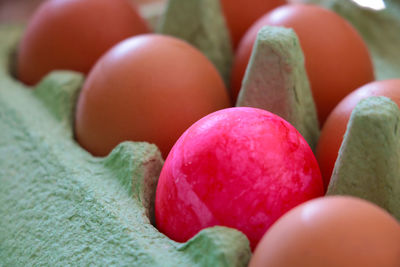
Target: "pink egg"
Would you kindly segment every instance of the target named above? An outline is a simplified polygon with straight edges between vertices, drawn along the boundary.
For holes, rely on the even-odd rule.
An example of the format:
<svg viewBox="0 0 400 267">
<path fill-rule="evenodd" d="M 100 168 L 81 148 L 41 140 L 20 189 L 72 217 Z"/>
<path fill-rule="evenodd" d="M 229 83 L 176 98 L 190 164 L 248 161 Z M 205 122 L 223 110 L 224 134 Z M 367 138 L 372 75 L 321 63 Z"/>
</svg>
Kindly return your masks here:
<svg viewBox="0 0 400 267">
<path fill-rule="evenodd" d="M 293 207 L 310 199 L 324 195 L 323 186 L 320 171 L 312 151 L 304 139 L 294 127 L 280 117 L 261 109 L 242 107 L 224 109 L 210 114 L 193 124 L 177 141 L 168 156 L 161 173 L 156 194 L 155 212 L 158 229 L 172 239 L 181 242 L 186 241 L 204 228 L 217 225 L 235 228 L 243 232 L 248 238 L 253 249 L 266 231 L 277 219 Z"/>
</svg>

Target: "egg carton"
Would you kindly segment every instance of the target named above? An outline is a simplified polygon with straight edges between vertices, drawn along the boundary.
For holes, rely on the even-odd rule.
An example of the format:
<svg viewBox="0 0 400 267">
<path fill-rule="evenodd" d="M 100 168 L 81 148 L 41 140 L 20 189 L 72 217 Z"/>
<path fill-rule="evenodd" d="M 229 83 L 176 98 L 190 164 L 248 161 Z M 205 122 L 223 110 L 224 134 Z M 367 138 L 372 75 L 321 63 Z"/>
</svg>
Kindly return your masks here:
<svg viewBox="0 0 400 267">
<path fill-rule="evenodd" d="M 75 105 L 84 77 L 78 73 L 67 71 L 56 71 L 45 77 L 33 90 L 19 82 L 13 75 L 15 50 L 24 27 L 12 25 L 0 25 L 0 266 L 62 266 L 66 265 L 87 266 L 246 266 L 251 256 L 248 240 L 240 231 L 220 226 L 204 229 L 186 243 L 175 242 L 158 231 L 154 225 L 154 201 L 157 182 L 163 161 L 157 146 L 144 142 L 122 142 L 105 158 L 94 157 L 78 145 L 74 138 L 73 123 Z M 399 167 L 400 135 L 398 125 L 400 113 L 396 105 L 386 98 L 371 98 L 362 102 L 353 112 L 327 194 L 350 194 L 373 201 L 387 210 L 400 220 L 400 172 Z M 244 81 L 237 105 L 259 107 L 273 111 L 293 124 L 314 148 L 319 134 L 319 127 L 303 62 L 303 55 L 294 31 L 282 28 L 266 27 L 260 33 Z M 233 54 L 219 5 L 213 0 L 171 0 L 161 18 L 157 12 L 151 11 L 152 22 L 160 22 L 158 31 L 184 39 L 196 46 L 213 61 L 227 83 Z M 310 1 L 333 9 L 351 22 L 364 37 L 372 54 L 377 80 L 400 77 L 400 56 L 398 52 L 400 25 L 399 17 L 400 5 L 397 1 L 386 1 L 387 9 L 381 12 L 359 7 L 350 1 Z M 261 72 L 272 79 L 275 73 L 261 70 L 262 62 L 266 58 L 282 73 L 281 86 L 285 91 L 258 92 L 252 83 Z M 275 105 L 270 96 L 287 100 L 284 107 Z M 267 54 L 269 48 L 276 52 L 273 59 Z M 194 17 L 189 15 L 194 11 L 201 15 Z M 182 33 L 180 25 L 187 25 Z M 377 183 L 377 175 L 384 177 Z"/>
</svg>

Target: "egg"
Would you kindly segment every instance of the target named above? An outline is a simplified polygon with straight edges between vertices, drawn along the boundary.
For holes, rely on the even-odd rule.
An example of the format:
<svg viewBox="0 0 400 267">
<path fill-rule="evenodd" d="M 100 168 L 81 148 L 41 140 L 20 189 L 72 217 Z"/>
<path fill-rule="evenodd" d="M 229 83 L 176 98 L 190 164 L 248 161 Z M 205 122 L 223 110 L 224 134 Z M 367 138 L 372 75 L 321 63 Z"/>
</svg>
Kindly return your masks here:
<svg viewBox="0 0 400 267">
<path fill-rule="evenodd" d="M 238 47 L 237 46 L 240 40 L 247 30 L 256 20 L 267 12 L 281 5 L 283 5 L 287 2 L 284 0 L 245 0 L 247 1 L 239 0 L 220 0 L 222 7 L 226 20 L 227 25 L 229 29 L 234 47 Z"/>
<path fill-rule="evenodd" d="M 134 35 L 150 32 L 146 21 L 141 17 L 136 7 L 127 0 L 49 0 L 43 2 L 30 20 L 19 44 L 17 56 L 17 76 L 23 82 L 29 85 L 34 85 L 47 74 L 51 71 L 63 69 L 72 70 L 87 74 L 94 64 L 106 51 L 119 42 Z"/>
<path fill-rule="evenodd" d="M 177 38 L 154 34 L 147 34 L 130 38 L 118 44 L 105 54 L 96 64 L 87 78 L 78 99 L 75 120 L 75 135 L 79 144 L 95 156 L 105 156 L 118 144 L 123 141 L 146 141 L 157 145 L 165 158 L 168 154 L 170 149 L 182 133 L 195 121 L 210 113 L 230 106 L 229 96 L 222 79 L 213 64 L 198 50 L 191 45 Z"/>
<path fill-rule="evenodd" d="M 254 23 L 241 40 L 236 51 L 232 72 L 231 84 L 233 97 L 236 98 L 241 88 L 242 81 L 253 47 L 258 32 L 264 25 L 292 28 L 298 36 L 305 59 L 305 66 L 316 105 L 319 120 L 322 125 L 328 115 L 340 100 L 353 90 L 365 84 L 374 80 L 374 70 L 368 48 L 361 37 L 351 24 L 334 12 L 316 5 L 306 4 L 288 4 L 279 7 L 266 14 Z"/>
<path fill-rule="evenodd" d="M 216 111 L 204 117 L 191 126 L 177 141 L 167 158 L 161 172 L 157 187 L 155 205 L 156 224 L 159 230 L 175 241 L 182 242 L 186 241 L 204 228 L 219 225 L 238 229 L 248 237 L 253 250 L 264 233 L 279 217 L 292 208 L 310 199 L 322 196 L 324 192 L 322 181 L 317 162 L 309 145 L 295 128 L 279 116 L 261 109 L 246 107 L 237 107 Z"/>
<path fill-rule="evenodd" d="M 400 267 L 400 224 L 388 213 L 376 205 L 361 199 L 345 196 L 332 196 L 315 199 L 302 204 L 288 212 L 277 221 L 263 237 L 256 249 L 248 266 L 253 267 L 286 267 L 290 266 L 303 267 L 374 267 L 378 266 L 393 267 Z"/>
</svg>

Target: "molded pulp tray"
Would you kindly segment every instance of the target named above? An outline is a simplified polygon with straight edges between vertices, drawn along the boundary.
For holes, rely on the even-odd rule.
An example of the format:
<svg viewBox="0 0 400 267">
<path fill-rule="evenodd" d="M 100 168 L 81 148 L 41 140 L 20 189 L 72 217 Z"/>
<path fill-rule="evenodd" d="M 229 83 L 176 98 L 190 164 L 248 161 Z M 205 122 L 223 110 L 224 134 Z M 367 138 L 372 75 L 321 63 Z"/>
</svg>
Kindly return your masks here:
<svg viewBox="0 0 400 267">
<path fill-rule="evenodd" d="M 25 86 L 14 78 L 11 73 L 13 68 L 16 46 L 23 29 L 19 26 L 0 25 L 0 266 L 63 266 L 68 265 L 85 266 L 89 265 L 104 266 L 246 266 L 251 256 L 247 238 L 237 230 L 221 227 L 212 227 L 202 231 L 186 243 L 176 243 L 159 232 L 152 224 L 153 205 L 156 185 L 163 161 L 157 148 L 153 145 L 142 142 L 125 142 L 116 147 L 109 156 L 102 158 L 93 157 L 76 143 L 73 137 L 73 117 L 75 102 L 84 78 L 79 74 L 66 71 L 53 72 L 40 82 L 34 90 Z M 400 24 L 397 15 L 400 11 L 400 4 L 396 1 L 386 1 L 387 9 L 382 12 L 361 8 L 349 1 L 338 0 L 334 1 L 313 1 L 333 9 L 350 21 L 362 34 L 372 53 L 378 79 L 400 77 Z"/>
</svg>

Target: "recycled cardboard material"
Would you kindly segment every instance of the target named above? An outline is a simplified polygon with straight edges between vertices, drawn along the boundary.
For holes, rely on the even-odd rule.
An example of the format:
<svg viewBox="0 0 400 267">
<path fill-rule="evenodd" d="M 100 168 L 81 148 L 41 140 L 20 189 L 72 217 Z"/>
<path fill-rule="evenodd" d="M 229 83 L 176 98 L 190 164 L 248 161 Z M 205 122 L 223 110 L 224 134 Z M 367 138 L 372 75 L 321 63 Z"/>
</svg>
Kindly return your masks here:
<svg viewBox="0 0 400 267">
<path fill-rule="evenodd" d="M 185 40 L 196 47 L 206 55 L 214 64 L 223 78 L 228 89 L 229 87 L 230 74 L 233 57 L 233 50 L 230 37 L 220 5 L 220 1 L 210 0 L 169 0 L 164 14 L 160 20 L 158 31 L 160 33 L 174 36 L 179 38 Z"/>
<path fill-rule="evenodd" d="M 334 169 L 327 193 L 329 195 L 350 195 L 362 198 L 372 202 L 380 206 L 385 209 L 400 221 L 400 115 L 400 111 L 397 105 L 389 99 L 385 97 L 369 97 L 358 104 L 352 113 L 342 145 Z"/>
<path fill-rule="evenodd" d="M 76 73 L 64 71 L 51 73 L 34 90 L 23 85 L 12 76 L 13 56 L 23 28 L 19 27 L 0 25 L 0 266 L 11 266 L 110 266 L 246 266 L 251 256 L 248 240 L 238 231 L 223 227 L 206 228 L 186 243 L 177 243 L 158 232 L 152 223 L 155 188 L 163 161 L 157 148 L 147 143 L 125 142 L 115 148 L 107 158 L 92 157 L 74 141 L 72 128 L 75 102 L 84 78 Z M 361 103 L 351 121 L 350 133 L 346 136 L 328 194 L 350 194 L 362 197 L 381 205 L 399 219 L 399 191 L 398 142 L 398 111 L 389 100 L 380 98 Z M 215 0 L 171 0 L 160 31 L 182 37 L 207 54 L 228 82 L 232 53 L 228 34 Z M 400 42 L 400 7 L 397 1 L 385 1 L 389 8 L 378 12 L 359 8 L 350 1 L 336 0 L 307 0 L 332 8 L 353 23 L 365 39 L 372 54 L 378 79 L 398 78 L 400 71 L 400 54 L 398 49 Z M 271 95 L 282 98 L 280 103 L 296 103 L 278 107 L 290 122 L 297 125 L 312 146 L 318 133 L 315 129 L 315 111 L 303 104 L 310 101 L 296 37 L 289 30 L 269 29 L 271 36 L 285 37 L 283 49 L 269 40 L 260 45 L 261 51 L 277 51 L 277 55 L 267 57 L 274 66 L 292 66 L 281 77 L 281 85 L 294 85 Z M 257 65 L 265 59 L 257 58 L 249 71 L 240 105 L 258 105 L 260 101 L 251 98 L 250 92 L 257 89 L 254 77 L 261 77 Z M 277 78 L 276 74 L 265 72 L 266 77 Z M 283 65 L 276 64 L 277 59 L 283 59 Z M 310 118 L 301 118 L 305 114 L 310 114 Z M 177 31 L 184 29 L 183 35 Z"/>
<path fill-rule="evenodd" d="M 264 109 L 276 114 L 292 124 L 304 137 L 313 150 L 317 143 L 319 135 L 319 125 L 316 110 L 304 64 L 304 57 L 297 36 L 293 30 L 281 27 L 264 26 L 258 33 L 251 57 L 242 83 L 242 87 L 239 94 L 236 106 L 249 106 Z"/>
<path fill-rule="evenodd" d="M 10 75 L 11 56 L 21 32 L 21 27 L 0 26 L 0 106 L 0 266 L 7 266 L 104 266 L 246 266 L 251 254 L 247 238 L 239 231 L 223 227 L 206 228 L 186 243 L 177 243 L 164 236 L 151 224 L 156 185 L 163 162 L 159 150 L 153 145 L 142 142 L 125 142 L 119 145 L 105 158 L 94 158 L 73 140 L 73 123 L 74 107 L 83 79 L 80 74 L 66 71 L 50 73 L 36 88 L 27 88 Z"/>
</svg>

